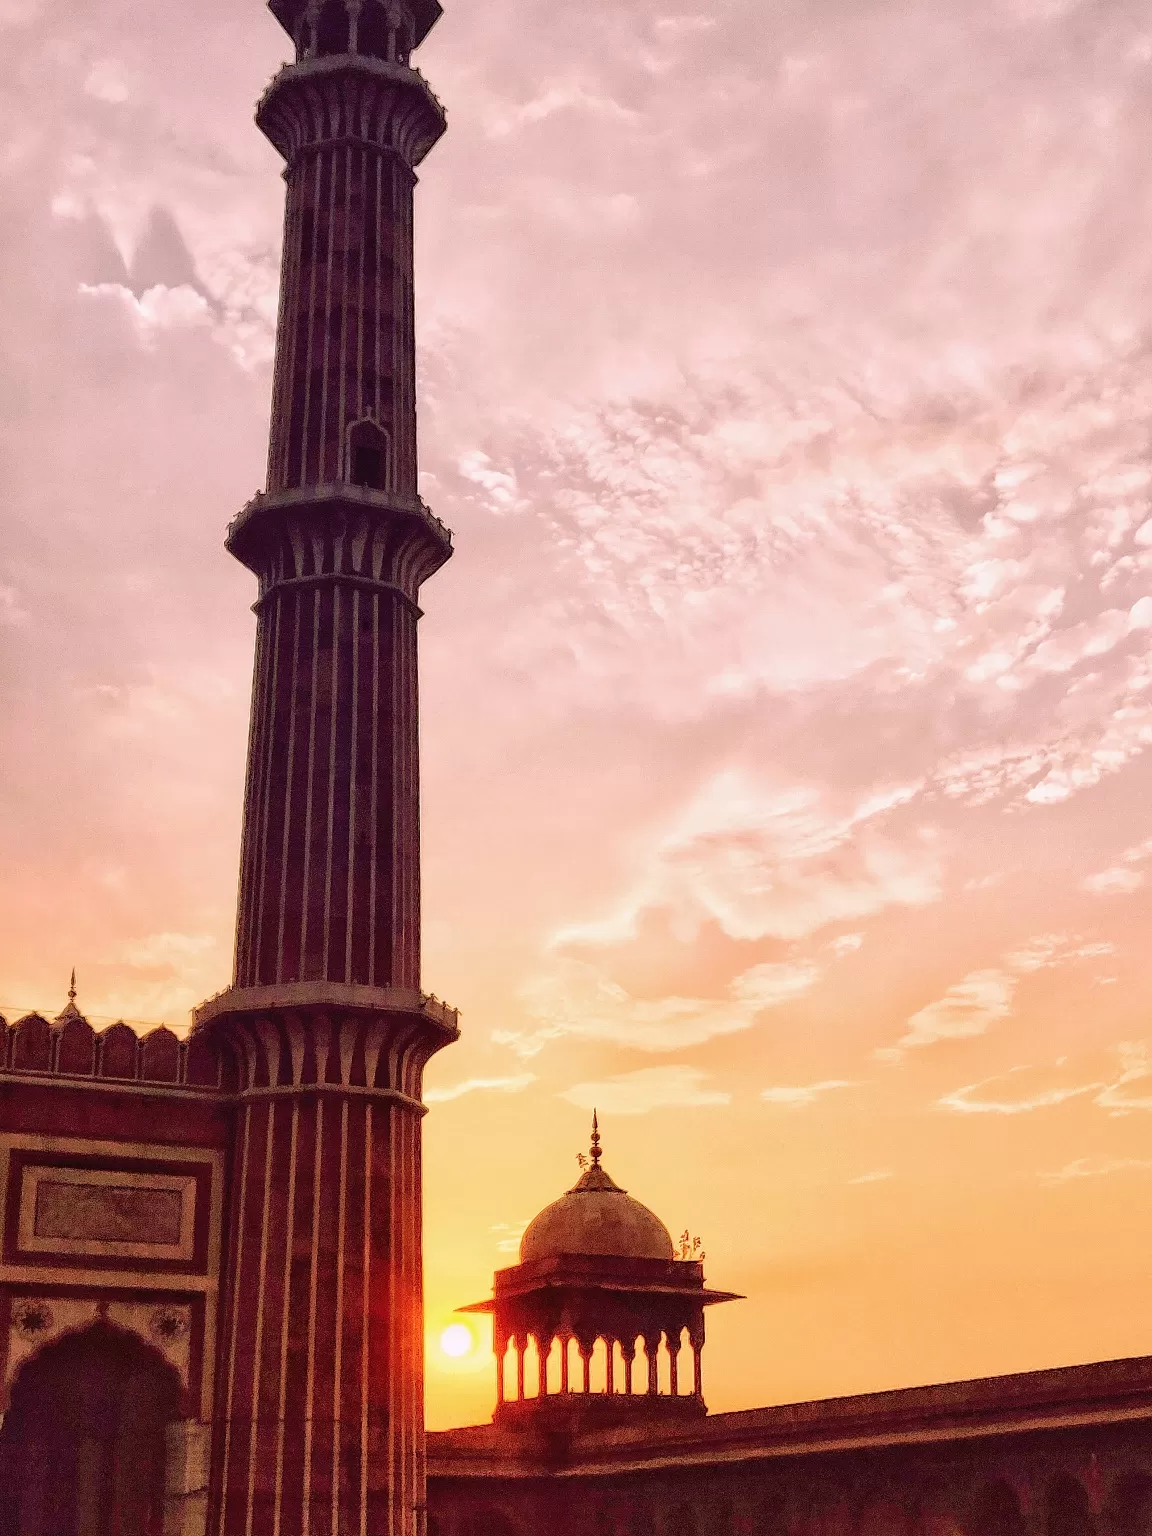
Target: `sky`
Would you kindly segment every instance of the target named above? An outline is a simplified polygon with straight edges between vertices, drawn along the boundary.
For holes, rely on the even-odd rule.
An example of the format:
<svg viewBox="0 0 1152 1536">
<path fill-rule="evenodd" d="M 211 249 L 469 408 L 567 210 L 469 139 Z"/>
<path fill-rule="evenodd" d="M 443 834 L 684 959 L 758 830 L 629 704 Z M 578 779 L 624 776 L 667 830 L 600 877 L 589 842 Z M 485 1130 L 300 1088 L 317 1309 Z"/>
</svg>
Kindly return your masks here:
<svg viewBox="0 0 1152 1536">
<path fill-rule="evenodd" d="M 424 986 L 461 1009 L 463 1038 L 429 1067 L 425 1129 L 429 1424 L 482 1421 L 494 1402 L 486 1340 L 454 1361 L 436 1343 L 457 1306 L 483 1298 L 530 1217 L 572 1183 L 598 1106 L 607 1169 L 679 1234 L 702 1239 L 709 1282 L 748 1298 L 710 1312 L 705 1393 L 720 1410 L 1152 1352 L 1152 913 L 1152 177 L 1152 14 L 1140 0 L 619 0 L 449 0 L 418 61 L 448 109 L 450 132 L 420 169 L 417 250 L 423 494 L 456 534 L 457 554 L 422 594 Z M 0 482 L 0 1012 L 58 1011 L 74 964 L 85 1013 L 186 1028 L 191 1007 L 229 982 L 253 630 L 251 577 L 222 551 L 224 526 L 263 480 L 283 192 L 277 157 L 250 122 L 254 99 L 286 55 L 286 39 L 258 1 L 0 0 Z"/>
</svg>

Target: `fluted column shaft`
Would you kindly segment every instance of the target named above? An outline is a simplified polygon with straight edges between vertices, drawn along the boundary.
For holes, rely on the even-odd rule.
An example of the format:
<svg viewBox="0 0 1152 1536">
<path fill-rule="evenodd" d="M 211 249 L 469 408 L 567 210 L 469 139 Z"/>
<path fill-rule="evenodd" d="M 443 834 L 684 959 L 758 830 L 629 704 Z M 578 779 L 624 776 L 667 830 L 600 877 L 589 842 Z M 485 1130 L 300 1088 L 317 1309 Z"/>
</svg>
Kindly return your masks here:
<svg viewBox="0 0 1152 1536">
<path fill-rule="evenodd" d="M 412 269 L 413 168 L 444 130 L 443 113 L 418 73 L 396 60 L 333 54 L 287 65 L 265 93 L 256 120 L 286 161 L 287 208 L 268 483 L 229 527 L 227 546 L 258 578 L 256 658 L 242 842 L 234 986 L 199 1009 L 196 1028 L 216 1039 L 232 1069 L 235 1117 L 220 1367 L 217 1376 L 209 1530 L 216 1536 L 423 1536 L 424 1466 L 420 1136 L 422 1075 L 427 1058 L 458 1035 L 454 1013 L 420 992 L 417 604 L 422 583 L 451 555 L 451 536 L 417 496 Z M 427 31 L 435 0 L 398 0 L 412 37 Z M 308 21 L 285 0 L 275 8 L 284 24 Z"/>
<path fill-rule="evenodd" d="M 358 421 L 373 420 L 388 433 L 391 445 L 386 488 L 412 495 L 416 490 L 416 433 L 412 256 L 413 172 L 393 147 L 337 135 L 297 150 L 289 164 L 279 342 L 274 388 L 268 483 L 270 492 L 346 479 L 349 428 Z M 357 121 L 364 81 L 354 75 L 327 86 L 345 131 Z M 377 100 L 367 110 L 382 110 Z"/>
<path fill-rule="evenodd" d="M 246 986 L 321 979 L 373 986 L 418 987 L 420 958 L 419 785 L 416 609 L 400 589 L 323 580 L 307 558 L 292 566 L 303 574 L 271 589 L 260 606 L 237 935 L 236 984 Z M 295 548 L 305 557 L 316 554 L 303 519 Z M 350 542 L 368 542 L 373 534 L 353 527 Z"/>
<path fill-rule="evenodd" d="M 422 1491 L 423 1447 L 419 1076 L 428 1050 L 410 1024 L 397 1050 L 397 1020 L 289 1014 L 254 1020 L 236 1030 L 243 1093 L 235 1127 L 230 1275 L 224 1314 L 225 1366 L 219 1383 L 216 1445 L 220 1531 L 282 1536 L 413 1536 Z"/>
</svg>

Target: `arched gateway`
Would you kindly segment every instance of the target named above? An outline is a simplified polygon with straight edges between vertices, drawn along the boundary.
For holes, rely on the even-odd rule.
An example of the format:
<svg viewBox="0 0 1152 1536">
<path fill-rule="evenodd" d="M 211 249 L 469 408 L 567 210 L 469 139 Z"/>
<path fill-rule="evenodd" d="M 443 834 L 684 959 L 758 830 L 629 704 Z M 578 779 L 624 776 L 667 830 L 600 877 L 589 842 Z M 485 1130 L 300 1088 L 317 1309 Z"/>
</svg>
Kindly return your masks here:
<svg viewBox="0 0 1152 1536">
<path fill-rule="evenodd" d="M 181 1415 L 179 1378 L 161 1356 L 133 1334 L 102 1322 L 51 1344 L 27 1362 L 16 1379 L 0 1438 L 0 1536 L 162 1536 L 165 1483 L 166 1427 Z"/>
</svg>

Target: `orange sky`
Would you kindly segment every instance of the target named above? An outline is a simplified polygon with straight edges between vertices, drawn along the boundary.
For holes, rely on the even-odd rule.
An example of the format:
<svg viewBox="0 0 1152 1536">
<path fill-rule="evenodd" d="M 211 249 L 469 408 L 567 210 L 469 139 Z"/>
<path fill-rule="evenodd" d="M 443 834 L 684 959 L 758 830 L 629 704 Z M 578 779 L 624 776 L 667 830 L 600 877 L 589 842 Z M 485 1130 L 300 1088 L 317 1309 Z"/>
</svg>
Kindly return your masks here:
<svg viewBox="0 0 1152 1536">
<path fill-rule="evenodd" d="M 721 0 L 701 11 L 650 0 L 455 0 L 419 60 L 450 113 L 450 134 L 421 170 L 418 247 L 424 497 L 457 534 L 457 556 L 423 593 L 425 986 L 462 1008 L 464 1039 L 429 1070 L 426 1212 L 431 1424 L 486 1418 L 493 1388 L 482 1350 L 453 1365 L 434 1345 L 454 1306 L 483 1297 L 526 1220 L 572 1182 L 596 1102 L 611 1173 L 670 1224 L 702 1236 L 710 1282 L 750 1298 L 711 1313 L 705 1384 L 714 1409 L 1152 1351 L 1152 1099 L 1148 745 L 1152 744 L 1152 355 L 1152 27 L 1143 0 Z M 6 1013 L 61 1006 L 73 963 L 89 1015 L 176 1024 L 228 980 L 253 626 L 251 578 L 222 552 L 223 527 L 263 478 L 282 190 L 276 157 L 251 124 L 252 101 L 284 55 L 284 38 L 257 0 L 140 6 L 127 0 L 0 0 L 0 285 L 0 721 L 0 1000 Z"/>
</svg>

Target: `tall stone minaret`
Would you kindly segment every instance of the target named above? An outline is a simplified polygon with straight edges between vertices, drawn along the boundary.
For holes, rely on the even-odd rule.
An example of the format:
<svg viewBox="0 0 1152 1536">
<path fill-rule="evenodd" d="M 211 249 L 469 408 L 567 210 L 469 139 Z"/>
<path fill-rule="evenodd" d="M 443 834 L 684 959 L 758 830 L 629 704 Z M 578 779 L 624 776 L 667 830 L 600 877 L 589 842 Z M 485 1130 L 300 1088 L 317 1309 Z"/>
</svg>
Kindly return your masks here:
<svg viewBox="0 0 1152 1536">
<path fill-rule="evenodd" d="M 287 202 L 268 483 L 231 525 L 226 545 L 258 578 L 258 623 L 233 987 L 198 1010 L 196 1028 L 219 1042 L 235 1071 L 235 1126 L 215 1418 L 209 1533 L 221 1536 L 424 1536 L 421 1164 L 422 1070 L 432 1054 L 458 1036 L 455 1013 L 421 992 L 416 628 L 420 584 L 451 556 L 451 536 L 417 495 L 413 314 L 413 170 L 444 131 L 443 110 L 409 59 L 441 12 L 434 0 L 270 0 L 297 51 L 260 101 L 256 121 L 286 161 Z"/>
</svg>

